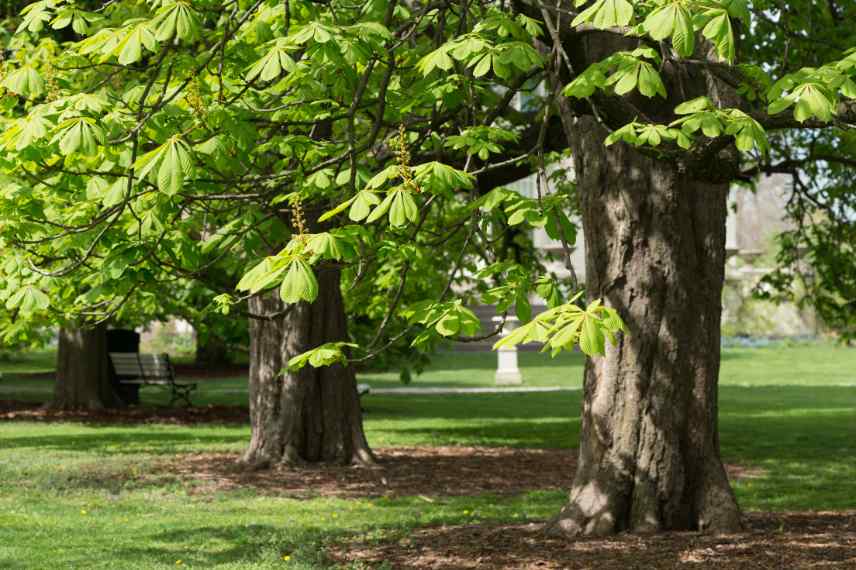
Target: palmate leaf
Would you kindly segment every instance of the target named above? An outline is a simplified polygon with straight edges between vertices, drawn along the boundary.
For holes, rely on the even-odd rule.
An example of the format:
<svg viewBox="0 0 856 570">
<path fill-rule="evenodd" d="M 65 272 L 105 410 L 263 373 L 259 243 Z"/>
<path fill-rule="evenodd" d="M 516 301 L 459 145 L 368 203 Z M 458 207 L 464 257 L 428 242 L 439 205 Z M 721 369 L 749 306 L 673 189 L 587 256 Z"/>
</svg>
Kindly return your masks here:
<svg viewBox="0 0 856 570">
<path fill-rule="evenodd" d="M 554 356 L 562 350 L 572 350 L 577 344 L 585 354 L 592 356 L 605 354 L 606 340 L 613 344 L 617 343 L 616 335 L 620 332 L 626 332 L 626 327 L 614 309 L 605 306 L 598 300 L 594 301 L 584 310 L 574 303 L 581 297 L 581 292 L 568 302 L 545 311 L 504 338 L 495 343 L 494 349 L 512 346 L 528 342 L 544 342 L 543 350 L 550 350 Z"/>
<path fill-rule="evenodd" d="M 90 12 L 83 11 L 72 6 L 63 6 L 58 10 L 57 15 L 51 22 L 52 29 L 61 29 L 71 25 L 73 31 L 79 35 L 86 35 L 89 30 L 89 24 L 97 21 L 102 18 L 97 14 Z"/>
<path fill-rule="evenodd" d="M 157 167 L 157 184 L 159 190 L 169 195 L 174 195 L 179 192 L 185 179 L 193 173 L 193 154 L 189 146 L 179 137 L 175 136 L 162 145 L 137 159 L 134 166 L 140 179 L 144 178 Z"/>
<path fill-rule="evenodd" d="M 43 291 L 31 285 L 27 285 L 15 292 L 8 300 L 5 307 L 10 310 L 18 310 L 25 314 L 47 309 L 50 305 L 50 299 Z"/>
<path fill-rule="evenodd" d="M 280 288 L 280 295 L 283 301 L 287 303 L 296 303 L 300 301 L 314 302 L 318 294 L 318 282 L 310 266 L 303 259 L 295 258 L 288 264 L 286 273 Z"/>
<path fill-rule="evenodd" d="M 157 41 L 148 21 L 141 21 L 132 27 L 129 32 L 125 35 L 111 51 L 117 58 L 119 64 L 126 65 L 130 65 L 142 59 L 143 51 L 143 46 L 150 52 L 155 52 L 158 47 Z"/>
<path fill-rule="evenodd" d="M 283 71 L 292 72 L 296 68 L 296 64 L 287 51 L 287 44 L 283 41 L 278 41 L 273 46 L 266 54 L 252 65 L 250 67 L 247 72 L 247 81 L 252 81 L 257 78 L 263 81 L 269 81 L 275 79 L 280 76 Z"/>
<path fill-rule="evenodd" d="M 29 65 L 25 65 L 8 74 L 3 82 L 3 86 L 10 91 L 16 94 L 31 98 L 39 98 L 45 91 L 45 84 L 43 79 L 36 69 Z"/>
<path fill-rule="evenodd" d="M 418 219 L 418 207 L 411 193 L 402 189 L 393 192 L 394 197 L 389 210 L 389 217 L 390 225 L 394 227 L 402 227 L 406 225 L 408 221 L 414 224 Z"/>
<path fill-rule="evenodd" d="M 28 5 L 21 10 L 23 17 L 21 23 L 17 29 L 16 33 L 26 30 L 33 33 L 37 33 L 44 29 L 45 24 L 52 20 L 53 14 L 51 10 L 56 3 L 52 0 L 41 0 Z"/>
<path fill-rule="evenodd" d="M 345 342 L 330 342 L 321 345 L 289 359 L 287 369 L 282 372 L 294 372 L 299 370 L 308 364 L 315 368 L 332 365 L 338 363 L 347 364 L 347 358 L 343 349 L 348 348 L 355 348 L 359 346 L 357 344 Z"/>
<path fill-rule="evenodd" d="M 589 23 L 594 27 L 602 29 L 620 26 L 625 26 L 629 24 L 633 18 L 634 10 L 633 5 L 627 0 L 598 0 L 581 13 L 571 22 L 571 26 L 575 27 L 585 23 Z"/>
<path fill-rule="evenodd" d="M 673 2 L 655 10 L 643 21 L 643 26 L 651 38 L 657 41 L 661 41 L 669 37 L 672 37 L 672 44 L 676 52 L 683 57 L 687 57 L 693 54 L 695 43 L 695 37 L 692 19 L 685 6 L 682 2 Z"/>
<path fill-rule="evenodd" d="M 432 192 L 437 193 L 450 192 L 462 190 L 468 190 L 473 188 L 473 177 L 469 174 L 440 162 L 434 161 L 426 163 L 420 164 L 413 168 L 414 177 L 420 187 Z"/>
<path fill-rule="evenodd" d="M 832 98 L 823 86 L 816 83 L 809 83 L 798 86 L 793 90 L 792 97 L 797 102 L 794 111 L 794 118 L 800 122 L 804 122 L 810 118 L 814 117 L 824 122 L 830 121 L 835 111 L 835 105 Z"/>
<path fill-rule="evenodd" d="M 59 149 L 63 155 L 67 156 L 79 151 L 84 155 L 90 156 L 98 153 L 98 145 L 104 143 L 104 132 L 94 119 L 87 117 L 79 117 L 64 121 L 57 126 L 58 132 L 54 140 L 59 142 Z"/>
<path fill-rule="evenodd" d="M 252 295 L 275 285 L 288 267 L 291 258 L 287 256 L 272 256 L 266 258 L 244 274 L 236 287 L 236 290 L 249 292 Z"/>
<path fill-rule="evenodd" d="M 734 61 L 736 50 L 732 23 L 727 10 L 718 8 L 706 11 L 704 15 L 710 18 L 702 30 L 704 37 L 712 41 L 716 47 L 717 53 L 721 58 L 729 62 Z"/>
<path fill-rule="evenodd" d="M 325 233 L 312 234 L 308 236 L 306 248 L 314 254 L 324 259 L 341 260 L 350 259 L 355 256 L 355 249 L 350 241 L 335 233 L 323 232 Z"/>
<path fill-rule="evenodd" d="M 6 150 L 13 150 L 20 151 L 46 136 L 52 127 L 51 123 L 41 115 L 31 114 L 17 120 L 8 128 L 3 133 L 0 137 L 0 141 Z"/>
<path fill-rule="evenodd" d="M 355 222 L 363 221 L 369 214 L 373 205 L 379 204 L 382 200 L 373 192 L 368 190 L 364 190 L 357 193 L 349 210 L 349 219 Z"/>
<path fill-rule="evenodd" d="M 187 1 L 181 0 L 165 6 L 160 11 L 152 23 L 156 30 L 156 37 L 158 41 L 167 42 L 176 36 L 180 39 L 189 42 L 195 40 L 198 36 L 200 25 L 197 13 Z"/>
<path fill-rule="evenodd" d="M 427 75 L 436 69 L 443 71 L 449 71 L 455 63 L 450 55 L 450 51 L 455 45 L 446 43 L 425 56 L 417 62 L 416 67 L 423 75 Z"/>
</svg>

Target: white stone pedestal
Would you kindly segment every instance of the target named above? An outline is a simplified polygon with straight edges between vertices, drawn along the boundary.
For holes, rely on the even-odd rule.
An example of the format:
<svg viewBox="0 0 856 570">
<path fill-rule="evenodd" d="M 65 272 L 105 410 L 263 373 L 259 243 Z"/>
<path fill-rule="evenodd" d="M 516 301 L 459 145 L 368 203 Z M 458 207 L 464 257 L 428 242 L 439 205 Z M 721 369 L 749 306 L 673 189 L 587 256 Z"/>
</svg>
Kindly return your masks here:
<svg viewBox="0 0 856 570">
<path fill-rule="evenodd" d="M 497 348 L 498 364 L 495 376 L 495 384 L 499 386 L 515 385 L 519 385 L 523 384 L 522 377 L 518 366 L 517 347 L 503 347 L 498 349 Z M 502 338 L 504 338 L 520 325 L 517 318 L 513 317 L 507 317 L 501 333 Z M 492 321 L 498 323 L 502 322 L 502 317 L 494 317 Z"/>
</svg>

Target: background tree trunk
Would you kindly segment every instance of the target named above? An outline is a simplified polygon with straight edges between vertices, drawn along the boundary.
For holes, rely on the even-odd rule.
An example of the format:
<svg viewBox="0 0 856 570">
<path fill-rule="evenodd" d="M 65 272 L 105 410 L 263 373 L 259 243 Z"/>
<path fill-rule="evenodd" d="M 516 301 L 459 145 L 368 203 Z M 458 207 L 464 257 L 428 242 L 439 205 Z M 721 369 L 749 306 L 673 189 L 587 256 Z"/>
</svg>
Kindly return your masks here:
<svg viewBox="0 0 856 570">
<path fill-rule="evenodd" d="M 585 370 L 582 428 L 578 468 L 568 503 L 557 518 L 554 528 L 572 534 L 604 535 L 622 531 L 698 530 L 733 531 L 740 529 L 739 511 L 720 458 L 717 425 L 717 387 L 719 370 L 721 296 L 724 274 L 725 226 L 728 183 L 702 182 L 665 159 L 655 160 L 623 144 L 604 147 L 605 130 L 591 117 L 578 120 L 574 147 L 575 171 L 581 202 L 585 234 L 587 289 L 591 298 L 602 298 L 618 311 L 630 329 L 616 347 L 609 347 L 605 357 L 590 359 Z"/>
<path fill-rule="evenodd" d="M 109 367 L 106 344 L 106 325 L 100 325 L 93 328 L 79 328 L 68 326 L 62 327 L 59 332 L 56 379 L 51 407 L 62 409 L 99 409 L 123 406 L 123 404 L 114 390 L 109 377 Z"/>
<path fill-rule="evenodd" d="M 275 290 L 250 299 L 250 312 L 254 315 L 268 315 L 264 319 L 250 318 L 250 379 L 249 390 L 252 439 L 243 459 L 249 466 L 262 467 L 281 462 L 292 464 L 315 462 L 347 464 L 355 462 L 372 463 L 374 459 L 365 438 L 355 376 L 351 366 L 337 365 L 315 369 L 308 365 L 298 372 L 280 374 L 290 358 L 326 342 L 347 340 L 346 317 L 340 287 L 340 270 L 322 267 L 317 273 L 320 294 L 314 304 L 302 303 L 286 307 Z"/>
<path fill-rule="evenodd" d="M 197 339 L 195 357 L 195 366 L 213 368 L 222 367 L 231 364 L 231 357 L 229 351 L 229 345 L 225 339 L 214 331 L 210 329 L 203 331 L 201 327 L 197 329 Z"/>
</svg>

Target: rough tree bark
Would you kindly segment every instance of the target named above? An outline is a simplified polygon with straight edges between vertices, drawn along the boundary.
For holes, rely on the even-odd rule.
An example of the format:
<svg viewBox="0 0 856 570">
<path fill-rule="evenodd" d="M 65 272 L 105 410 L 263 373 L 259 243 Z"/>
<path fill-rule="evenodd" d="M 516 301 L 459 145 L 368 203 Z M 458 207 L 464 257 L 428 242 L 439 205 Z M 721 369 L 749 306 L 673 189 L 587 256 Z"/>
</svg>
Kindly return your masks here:
<svg viewBox="0 0 856 570">
<path fill-rule="evenodd" d="M 98 409 L 120 407 L 123 403 L 114 390 L 110 381 L 106 345 L 106 325 L 100 325 L 93 328 L 80 328 L 69 326 L 62 327 L 59 332 L 56 379 L 51 407 L 62 409 Z"/>
<path fill-rule="evenodd" d="M 249 386 L 252 439 L 242 461 L 253 468 L 262 468 L 278 463 L 297 464 L 312 462 L 346 464 L 375 462 L 364 435 L 361 411 L 354 372 L 350 366 L 337 365 L 315 369 L 308 365 L 298 372 L 281 374 L 291 357 L 324 343 L 347 340 L 347 323 L 340 287 L 340 270 L 322 266 L 318 271 L 319 294 L 314 304 L 302 303 L 286 307 L 276 291 L 255 296 L 250 301 L 250 313 L 265 318 L 250 318 L 250 382 Z"/>
<path fill-rule="evenodd" d="M 720 322 L 728 182 L 712 183 L 700 180 L 668 160 L 651 158 L 623 144 L 604 147 L 605 129 L 591 117 L 578 119 L 574 139 L 575 172 L 581 201 L 586 249 L 586 277 L 588 294 L 617 309 L 630 329 L 616 347 L 608 347 L 606 357 L 590 359 L 585 371 L 582 427 L 578 467 L 568 503 L 555 521 L 554 529 L 572 534 L 603 535 L 621 531 L 648 532 L 691 529 L 726 532 L 740 529 L 740 514 L 720 458 L 717 425 L 717 387 L 720 357 Z"/>
</svg>

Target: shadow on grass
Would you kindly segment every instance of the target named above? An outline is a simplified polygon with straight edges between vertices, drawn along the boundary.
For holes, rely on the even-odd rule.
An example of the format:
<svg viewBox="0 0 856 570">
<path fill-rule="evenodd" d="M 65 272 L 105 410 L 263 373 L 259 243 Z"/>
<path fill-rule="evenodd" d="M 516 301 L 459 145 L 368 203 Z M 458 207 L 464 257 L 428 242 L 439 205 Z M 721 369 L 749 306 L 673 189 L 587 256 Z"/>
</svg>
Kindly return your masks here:
<svg viewBox="0 0 856 570">
<path fill-rule="evenodd" d="M 210 524 L 194 527 L 171 526 L 168 530 L 150 533 L 137 538 L 138 546 L 128 546 L 111 549 L 111 555 L 119 568 L 137 563 L 174 565 L 179 551 L 184 565 L 206 568 L 238 563 L 268 567 L 283 565 L 283 556 L 288 556 L 292 565 L 304 568 L 325 568 L 335 563 L 327 554 L 329 546 L 356 541 L 369 544 L 400 540 L 411 535 L 413 530 L 425 526 L 494 523 L 510 519 L 516 514 L 527 512 L 536 517 L 542 517 L 557 510 L 564 496 L 562 492 L 536 492 L 512 497 L 491 495 L 439 499 L 428 508 L 423 500 L 415 497 L 376 500 L 372 509 L 359 508 L 346 520 L 337 519 L 342 526 L 335 528 L 309 522 L 306 518 L 326 519 L 324 509 L 310 513 L 304 508 L 299 512 L 283 511 L 284 524 L 280 527 L 268 524 Z M 472 511 L 480 513 L 478 518 L 472 518 Z"/>
<path fill-rule="evenodd" d="M 249 433 L 226 433 L 222 431 L 206 434 L 203 429 L 177 427 L 168 431 L 154 431 L 141 427 L 131 432 L 127 430 L 117 431 L 108 427 L 93 427 L 91 433 L 53 434 L 48 436 L 34 437 L 7 435 L 3 437 L 3 445 L 5 449 L 28 448 L 49 451 L 67 451 L 96 452 L 102 455 L 130 455 L 141 454 L 166 455 L 205 449 L 215 445 L 241 443 L 249 441 Z"/>
</svg>

